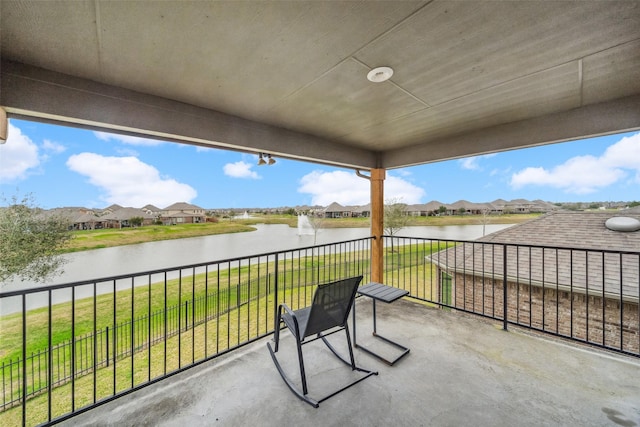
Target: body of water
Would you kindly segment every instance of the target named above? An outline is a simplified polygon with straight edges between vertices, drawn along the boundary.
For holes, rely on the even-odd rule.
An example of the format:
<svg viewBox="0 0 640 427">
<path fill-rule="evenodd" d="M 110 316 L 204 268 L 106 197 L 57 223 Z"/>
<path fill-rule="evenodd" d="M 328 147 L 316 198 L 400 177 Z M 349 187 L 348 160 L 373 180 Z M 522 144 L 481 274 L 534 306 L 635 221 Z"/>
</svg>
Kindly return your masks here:
<svg viewBox="0 0 640 427">
<path fill-rule="evenodd" d="M 280 251 L 310 246 L 368 237 L 370 233 L 369 228 L 347 228 L 321 229 L 316 233 L 312 233 L 300 235 L 298 229 L 284 225 L 271 225 L 259 224 L 256 231 L 152 242 L 78 252 L 65 255 L 67 261 L 62 274 L 48 281 L 45 285 L 55 285 L 147 271 Z M 396 235 L 425 238 L 461 240 L 473 240 L 482 236 L 482 225 L 436 226 L 407 227 L 399 231 Z M 13 280 L 0 285 L 0 292 L 45 286 L 41 283 L 23 282 L 19 280 Z M 20 299 L 16 297 L 9 300 L 0 301 L 0 314 L 7 314 L 19 310 Z M 501 230 L 511 225 L 486 225 L 486 234 Z M 46 305 L 46 295 L 43 294 L 40 302 L 30 301 L 29 308 Z M 28 298 L 33 300 L 35 295 Z M 58 297 L 56 302 L 61 302 Z"/>
</svg>

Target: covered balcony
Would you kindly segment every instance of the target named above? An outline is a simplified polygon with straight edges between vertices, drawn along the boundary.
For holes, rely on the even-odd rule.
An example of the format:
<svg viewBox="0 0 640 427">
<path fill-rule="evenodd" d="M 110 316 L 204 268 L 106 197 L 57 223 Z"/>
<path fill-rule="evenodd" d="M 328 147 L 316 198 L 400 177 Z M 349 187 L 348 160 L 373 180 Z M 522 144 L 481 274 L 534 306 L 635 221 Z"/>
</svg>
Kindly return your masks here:
<svg viewBox="0 0 640 427">
<path fill-rule="evenodd" d="M 515 328 L 506 333 L 498 323 L 434 308 L 410 300 L 402 300 L 377 308 L 379 331 L 410 347 L 410 354 L 391 367 L 357 350 L 357 363 L 380 373 L 327 400 L 317 410 L 296 398 L 287 388 L 275 369 L 265 344 L 267 337 L 222 357 L 172 377 L 73 418 L 62 425 L 116 425 L 263 426 L 296 425 L 322 426 L 366 425 L 370 426 L 397 425 L 414 426 L 427 425 L 524 426 L 557 425 L 570 426 L 639 425 L 640 411 L 637 400 L 640 393 L 640 360 L 563 342 Z M 335 360 L 321 343 L 305 346 L 310 393 L 326 394 L 351 375 L 350 369 Z M 358 339 L 365 341 L 371 326 L 371 303 L 361 297 L 357 303 Z M 285 338 L 281 344 L 282 362 L 289 365 L 295 378 L 297 365 L 293 341 Z"/>
<path fill-rule="evenodd" d="M 318 410 L 297 399 L 280 378 L 265 344 L 273 338 L 275 310 L 281 302 L 296 310 L 309 304 L 317 284 L 362 274 L 365 283 L 371 281 L 371 239 L 363 239 L 72 284 L 0 293 L 0 303 L 16 312 L 2 317 L 3 336 L 12 337 L 12 343 L 3 343 L 2 352 L 14 351 L 15 356 L 1 367 L 2 396 L 0 418 L 4 425 L 32 425 L 65 422 L 71 425 L 212 425 L 278 424 L 291 422 L 378 425 L 393 422 L 408 425 L 456 425 L 472 419 L 475 425 L 604 425 L 612 423 L 638 424 L 640 413 L 637 397 L 640 392 L 640 328 L 637 287 L 623 287 L 624 277 L 639 277 L 640 253 L 525 246 L 510 244 L 386 237 L 384 284 L 407 291 L 407 297 L 389 304 L 376 304 L 377 332 L 411 350 L 391 367 L 358 348 L 355 352 L 358 364 L 380 373 L 323 402 Z M 571 252 L 570 270 L 580 277 L 593 274 L 579 257 L 621 260 L 607 284 L 623 292 L 604 291 L 595 283 L 575 283 L 569 291 L 560 283 L 499 275 L 500 267 L 479 272 L 477 266 L 459 263 L 455 275 L 443 271 L 445 260 L 453 261 L 464 250 L 482 265 L 508 265 L 516 258 L 524 271 L 554 270 L 554 260 Z M 319 341 L 304 347 L 311 396 L 323 395 L 361 374 L 338 362 Z M 356 343 L 392 361 L 402 351 L 373 336 L 372 300 L 361 295 L 349 324 Z M 294 341 L 282 330 L 280 360 L 293 378 L 299 380 Z M 338 333 L 329 339 L 346 355 L 346 343 Z M 535 249 L 551 254 L 544 258 L 521 256 Z M 536 298 L 541 289 L 546 298 Z"/>
<path fill-rule="evenodd" d="M 371 237 L 363 241 L 229 260 L 125 277 L 93 278 L 84 282 L 0 295 L 18 310 L 3 319 L 3 341 L 10 325 L 14 357 L 6 364 L 0 425 L 100 423 L 234 424 L 294 423 L 349 425 L 369 423 L 511 425 L 515 424 L 638 425 L 638 276 L 637 247 L 618 252 L 620 279 L 635 278 L 633 284 L 612 281 L 613 289 L 567 288 L 558 281 L 530 280 L 509 274 L 507 259 L 518 244 L 492 244 L 503 264 L 459 262 L 455 255 L 474 242 L 396 241 L 383 235 L 384 181 L 390 169 L 640 129 L 640 8 L 637 1 L 591 2 L 325 1 L 293 2 L 183 2 L 39 1 L 17 0 L 0 3 L 0 142 L 7 140 L 7 119 L 19 118 L 200 146 L 274 156 L 347 168 L 371 181 Z M 303 307 L 317 283 L 354 274 L 409 291 L 411 300 L 380 307 L 380 328 L 412 349 L 410 355 L 390 369 L 358 353 L 361 364 L 376 366 L 380 373 L 312 410 L 293 398 L 270 365 L 265 346 L 274 329 L 273 312 L 280 301 Z M 362 297 L 357 304 L 358 334 L 366 331 L 368 302 Z M 34 319 L 33 300 L 44 301 Z M 554 339 L 577 341 L 577 349 Z M 519 332 L 522 326 L 545 338 Z M 561 306 L 560 293 L 570 304 Z"/>
</svg>

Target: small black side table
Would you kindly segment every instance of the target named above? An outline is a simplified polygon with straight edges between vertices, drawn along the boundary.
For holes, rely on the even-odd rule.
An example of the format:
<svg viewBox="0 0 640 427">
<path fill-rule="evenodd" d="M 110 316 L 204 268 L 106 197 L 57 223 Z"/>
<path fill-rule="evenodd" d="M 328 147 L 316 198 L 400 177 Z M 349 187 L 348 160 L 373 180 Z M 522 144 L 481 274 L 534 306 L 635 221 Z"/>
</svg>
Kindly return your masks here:
<svg viewBox="0 0 640 427">
<path fill-rule="evenodd" d="M 380 283 L 372 282 L 358 288 L 358 294 L 372 298 L 373 308 L 373 331 L 372 335 L 402 350 L 401 354 L 393 360 L 389 360 L 356 343 L 356 327 L 355 304 L 353 310 L 353 339 L 354 347 L 359 348 L 373 356 L 381 360 L 390 366 L 394 365 L 396 362 L 409 353 L 410 350 L 406 347 L 380 335 L 377 333 L 376 316 L 376 301 L 381 301 L 387 303 L 391 303 L 409 294 L 407 290 L 400 289 L 385 285 Z"/>
</svg>

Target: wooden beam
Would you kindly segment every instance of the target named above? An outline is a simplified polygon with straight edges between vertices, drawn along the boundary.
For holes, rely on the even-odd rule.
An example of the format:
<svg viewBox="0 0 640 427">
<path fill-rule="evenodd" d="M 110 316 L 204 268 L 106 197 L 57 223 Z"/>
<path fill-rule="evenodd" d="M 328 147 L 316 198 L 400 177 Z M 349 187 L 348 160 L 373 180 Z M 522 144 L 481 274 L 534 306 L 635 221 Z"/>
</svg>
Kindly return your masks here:
<svg viewBox="0 0 640 427">
<path fill-rule="evenodd" d="M 384 283 L 383 278 L 384 274 L 383 261 L 383 255 L 384 247 L 383 243 L 384 223 L 384 189 L 385 169 L 372 169 L 370 178 L 371 218 L 371 234 L 373 238 L 371 254 L 371 279 L 373 282 Z"/>
</svg>

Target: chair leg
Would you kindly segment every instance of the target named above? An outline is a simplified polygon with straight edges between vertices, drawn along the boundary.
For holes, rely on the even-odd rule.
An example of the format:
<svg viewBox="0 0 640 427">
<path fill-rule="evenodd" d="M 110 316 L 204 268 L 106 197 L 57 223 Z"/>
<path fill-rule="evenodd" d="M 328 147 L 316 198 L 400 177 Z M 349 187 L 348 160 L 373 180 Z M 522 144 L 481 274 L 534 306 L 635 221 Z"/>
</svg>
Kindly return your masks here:
<svg viewBox="0 0 640 427">
<path fill-rule="evenodd" d="M 355 360 L 354 357 L 353 350 L 348 327 L 346 323 L 345 324 L 345 330 L 349 353 L 352 370 L 356 370 Z"/>
<path fill-rule="evenodd" d="M 299 390 L 294 383 L 290 381 L 280 365 L 279 361 L 278 361 L 274 351 L 269 343 L 266 344 L 270 352 L 273 361 L 281 377 L 292 392 L 299 398 L 305 402 L 316 408 L 320 407 L 319 406 L 319 402 L 307 395 L 306 386 L 306 378 L 303 373 L 304 393 Z"/>
<path fill-rule="evenodd" d="M 277 352 L 279 347 L 280 324 L 279 317 L 279 315 L 278 317 L 278 321 L 276 324 L 276 326 L 274 332 L 274 352 Z"/>
<path fill-rule="evenodd" d="M 300 340 L 296 339 L 297 349 L 299 361 L 300 372 L 303 391 L 304 396 L 308 393 L 304 363 L 303 359 L 302 346 Z"/>
</svg>

